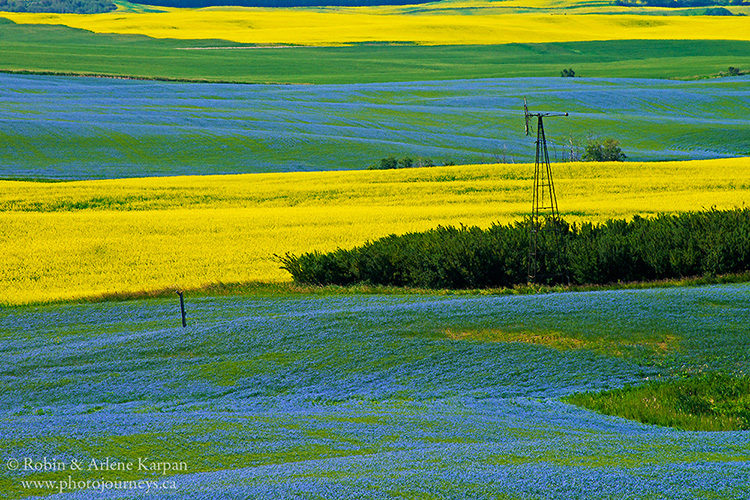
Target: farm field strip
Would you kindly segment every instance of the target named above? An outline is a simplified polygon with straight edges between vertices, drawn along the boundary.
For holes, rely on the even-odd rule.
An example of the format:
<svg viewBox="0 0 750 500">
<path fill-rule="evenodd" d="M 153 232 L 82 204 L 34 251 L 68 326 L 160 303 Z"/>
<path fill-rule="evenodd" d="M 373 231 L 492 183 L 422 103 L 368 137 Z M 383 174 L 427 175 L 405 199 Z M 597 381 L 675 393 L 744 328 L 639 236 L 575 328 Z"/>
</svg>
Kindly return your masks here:
<svg viewBox="0 0 750 500">
<path fill-rule="evenodd" d="M 748 366 L 749 285 L 740 285 L 502 297 L 366 296 L 189 297 L 189 327 L 180 328 L 175 299 L 0 308 L 0 343 L 5 367 L 0 375 L 0 437 L 7 457 L 44 456 L 61 459 L 137 461 L 137 457 L 186 461 L 187 471 L 166 476 L 178 489 L 159 498 L 222 496 L 285 497 L 316 494 L 339 498 L 414 497 L 424 493 L 484 499 L 502 493 L 512 497 L 613 498 L 623 491 L 640 498 L 658 490 L 662 498 L 718 497 L 741 500 L 750 486 L 750 450 L 746 432 L 684 432 L 601 415 L 559 401 L 573 392 L 600 390 L 656 378 L 716 369 L 741 374 Z M 537 334 L 552 332 L 583 341 L 606 342 L 624 346 L 624 354 L 608 354 L 589 349 L 555 349 L 527 343 L 454 339 L 446 332 L 503 331 Z M 13 472 L 0 470 L 0 486 L 8 499 L 23 496 L 20 479 L 63 479 L 71 472 Z M 76 479 L 150 479 L 162 476 L 106 472 L 75 472 Z M 665 352 L 642 349 L 641 344 L 672 337 L 677 348 Z M 66 500 L 92 497 L 92 490 L 54 496 Z M 111 492 L 105 498 L 132 498 L 132 492 Z"/>
<path fill-rule="evenodd" d="M 150 38 L 142 35 L 108 35 L 56 25 L 18 25 L 0 16 L 0 36 L 3 40 L 3 49 L 0 53 L 0 69 L 7 71 L 51 72 L 61 74 L 90 74 L 159 79 L 178 79 L 198 81 L 259 83 L 357 83 L 504 77 L 558 76 L 562 67 L 574 67 L 579 76 L 639 78 L 703 78 L 727 70 L 728 66 L 750 67 L 750 42 L 719 40 L 628 40 L 552 43 L 528 43 L 493 45 L 458 45 L 420 46 L 408 44 L 363 44 L 335 47 L 289 46 L 284 50 L 258 48 L 251 50 L 179 50 L 187 48 L 238 46 L 236 42 L 217 40 L 186 40 Z"/>
<path fill-rule="evenodd" d="M 4 17 L 17 23 L 62 25 L 101 33 L 140 34 L 158 38 L 187 39 L 219 39 L 242 43 L 330 46 L 358 43 L 389 42 L 428 45 L 490 44 L 608 40 L 684 39 L 701 40 L 750 40 L 746 19 L 740 16 L 654 16 L 613 13 L 597 14 L 536 13 L 498 14 L 480 10 L 475 15 L 457 14 L 441 8 L 439 1 L 433 13 L 423 6 L 389 7 L 262 9 L 245 8 L 195 9 L 164 8 L 159 12 L 128 12 L 123 10 L 100 14 L 0 13 Z"/>
<path fill-rule="evenodd" d="M 544 78 L 490 79 L 396 83 L 302 86 L 189 84 L 0 74 L 0 173 L 0 177 L 77 179 L 270 171 L 363 169 L 387 156 L 430 157 L 434 162 L 481 163 L 533 161 L 533 138 L 523 136 L 522 97 L 526 95 L 533 109 L 568 111 L 572 116 L 548 121 L 547 128 L 553 160 L 567 158 L 571 138 L 580 145 L 592 134 L 617 138 L 631 160 L 695 159 L 750 154 L 750 77 L 689 82 L 635 79 Z"/>
<path fill-rule="evenodd" d="M 102 294 L 161 290 L 174 286 L 189 289 L 219 282 L 289 281 L 273 255 L 350 247 L 387 234 L 423 230 L 440 225 L 480 225 L 519 220 L 529 212 L 532 164 L 499 164 L 382 171 L 353 171 L 152 178 L 48 183 L 0 181 L 0 240 L 5 251 L 0 259 L 0 303 L 13 304 L 94 297 Z M 593 220 L 689 210 L 738 207 L 746 204 L 750 181 L 750 158 L 738 158 L 683 162 L 593 164 L 569 163 L 555 165 L 557 192 L 563 216 L 570 221 Z"/>
</svg>

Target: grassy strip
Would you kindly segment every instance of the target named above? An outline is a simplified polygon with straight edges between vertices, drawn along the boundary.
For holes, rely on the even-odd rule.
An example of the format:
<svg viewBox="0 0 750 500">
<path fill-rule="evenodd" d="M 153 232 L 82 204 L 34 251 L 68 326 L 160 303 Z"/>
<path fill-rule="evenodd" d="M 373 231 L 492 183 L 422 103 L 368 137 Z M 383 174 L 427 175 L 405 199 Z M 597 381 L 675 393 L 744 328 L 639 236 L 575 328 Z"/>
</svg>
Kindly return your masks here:
<svg viewBox="0 0 750 500">
<path fill-rule="evenodd" d="M 477 289 L 434 289 L 409 287 L 384 286 L 361 284 L 345 286 L 331 285 L 324 286 L 296 284 L 292 282 L 273 283 L 269 282 L 251 281 L 246 282 L 212 283 L 203 286 L 182 289 L 186 298 L 237 295 L 276 296 L 310 295 L 327 296 L 369 294 L 374 295 L 489 296 L 527 295 L 557 293 L 568 293 L 615 290 L 632 290 L 658 288 L 690 287 L 723 284 L 750 283 L 750 270 L 749 272 L 729 274 L 717 276 L 698 276 L 663 280 L 580 285 L 556 285 L 552 286 L 536 284 L 519 285 L 514 287 Z M 110 292 L 88 296 L 83 298 L 33 301 L 23 306 L 47 305 L 56 304 L 118 302 L 136 300 L 176 297 L 177 288 L 169 287 L 159 289 L 130 292 Z"/>
<path fill-rule="evenodd" d="M 466 328 L 447 328 L 444 333 L 448 338 L 458 341 L 488 342 L 492 343 L 497 342 L 535 345 L 560 351 L 587 350 L 611 357 L 635 358 L 644 356 L 648 358 L 661 357 L 678 352 L 681 347 L 682 338 L 675 334 L 665 334 L 661 332 L 647 332 L 640 335 L 637 339 L 627 338 L 614 338 L 604 335 L 588 336 L 554 329 Z"/>
<path fill-rule="evenodd" d="M 53 25 L 17 25 L 0 17 L 0 37 L 3 41 L 3 49 L 0 53 L 0 71 L 83 76 L 120 77 L 174 81 L 248 83 L 313 83 L 324 84 L 535 76 L 559 77 L 561 68 L 572 67 L 580 77 L 695 78 L 715 75 L 731 66 L 743 68 L 750 66 L 750 41 L 638 40 L 466 46 L 432 46 L 364 44 L 342 47 L 311 47 L 261 48 L 250 50 L 177 50 L 185 48 L 241 45 L 221 40 L 189 40 L 155 39 L 139 35 L 95 34 L 87 31 Z"/>
<path fill-rule="evenodd" d="M 648 424 L 672 427 L 692 431 L 750 430 L 750 377 L 746 376 L 736 377 L 723 374 L 711 373 L 682 379 L 662 381 L 652 381 L 640 386 L 627 386 L 623 388 L 599 393 L 583 393 L 567 397 L 566 401 L 604 414 L 618 416 Z"/>
<path fill-rule="evenodd" d="M 250 82 L 239 80 L 214 80 L 207 78 L 181 78 L 158 76 L 148 76 L 124 75 L 109 73 L 78 72 L 76 71 L 46 71 L 24 70 L 11 70 L 0 70 L 4 73 L 10 74 L 27 75 L 67 77 L 99 78 L 121 80 L 156 81 L 183 83 L 214 83 L 237 84 L 246 84 Z"/>
</svg>

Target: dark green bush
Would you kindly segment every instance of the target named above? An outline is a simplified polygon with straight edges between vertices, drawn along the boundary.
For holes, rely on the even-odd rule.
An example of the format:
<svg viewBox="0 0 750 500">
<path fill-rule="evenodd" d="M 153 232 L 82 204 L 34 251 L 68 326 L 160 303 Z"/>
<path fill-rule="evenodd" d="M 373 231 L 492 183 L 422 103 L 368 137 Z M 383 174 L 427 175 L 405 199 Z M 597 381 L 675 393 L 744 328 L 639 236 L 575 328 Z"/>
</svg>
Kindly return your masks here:
<svg viewBox="0 0 750 500">
<path fill-rule="evenodd" d="M 701 275 L 716 275 L 750 270 L 750 208 L 723 211 L 715 210 L 658 216 L 650 219 L 635 216 L 632 221 L 610 220 L 602 224 L 570 225 L 562 221 L 558 232 L 540 230 L 538 244 L 539 281 L 548 284 L 564 282 L 568 276 L 572 284 L 600 284 L 621 281 L 641 281 Z M 494 225 L 485 230 L 475 227 L 440 227 L 424 232 L 388 236 L 350 250 L 339 249 L 330 253 L 308 253 L 297 256 L 287 254 L 281 258 L 282 268 L 288 270 L 296 283 L 349 285 L 355 283 L 432 288 L 466 288 L 509 287 L 527 282 L 529 239 L 529 220 L 508 225 Z"/>
<path fill-rule="evenodd" d="M 623 161 L 626 159 L 626 155 L 621 150 L 619 141 L 609 138 L 603 139 L 595 138 L 587 141 L 582 158 L 583 161 L 595 161 L 599 162 L 612 161 Z"/>
<path fill-rule="evenodd" d="M 415 160 L 410 157 L 403 157 L 399 159 L 393 156 L 390 156 L 385 158 L 380 159 L 378 163 L 372 164 L 368 167 L 371 170 L 382 170 L 402 168 L 423 167 L 433 167 L 435 164 L 432 159 L 428 158 L 419 157 Z M 444 163 L 444 165 L 453 165 L 453 163 Z"/>
<path fill-rule="evenodd" d="M 413 165 L 413 160 L 409 157 L 404 157 L 398 160 L 398 168 L 411 168 Z"/>
</svg>

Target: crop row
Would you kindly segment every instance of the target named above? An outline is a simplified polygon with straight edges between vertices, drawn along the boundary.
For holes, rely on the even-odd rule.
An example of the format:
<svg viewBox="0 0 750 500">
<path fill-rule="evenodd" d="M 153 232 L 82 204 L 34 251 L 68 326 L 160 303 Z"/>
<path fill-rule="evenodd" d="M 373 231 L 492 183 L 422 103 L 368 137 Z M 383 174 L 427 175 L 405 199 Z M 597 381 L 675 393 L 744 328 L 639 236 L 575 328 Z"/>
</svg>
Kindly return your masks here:
<svg viewBox="0 0 750 500">
<path fill-rule="evenodd" d="M 526 96 L 533 111 L 569 111 L 570 117 L 548 120 L 546 125 L 552 160 L 565 161 L 580 154 L 588 136 L 616 137 L 630 160 L 696 159 L 747 154 L 750 148 L 746 131 L 750 125 L 750 91 L 745 78 L 690 82 L 623 79 L 496 79 L 349 85 L 299 86 L 215 85 L 9 75 L 0 75 L 0 160 L 2 177 L 72 179 L 276 171 L 363 169 L 387 156 L 431 158 L 436 165 L 451 162 L 459 164 L 533 161 L 534 142 L 523 134 L 522 96 Z"/>
<path fill-rule="evenodd" d="M 0 260 L 0 300 L 7 304 L 88 297 L 117 292 L 139 292 L 173 287 L 196 288 L 215 282 L 288 281 L 289 276 L 272 256 L 353 247 L 383 236 L 431 229 L 439 225 L 474 225 L 482 227 L 519 220 L 531 211 L 532 164 L 501 164 L 378 171 L 322 172 L 107 180 L 63 183 L 0 182 L 0 236 L 4 250 Z M 558 197 L 563 216 L 572 222 L 593 221 L 713 207 L 724 209 L 743 206 L 750 181 L 746 158 L 687 162 L 597 164 L 577 163 L 556 165 Z"/>
<path fill-rule="evenodd" d="M 595 40 L 652 39 L 747 40 L 746 24 L 742 17 L 728 16 L 664 16 L 652 17 L 613 13 L 556 15 L 534 12 L 519 14 L 481 11 L 481 15 L 469 15 L 444 9 L 441 4 L 433 10 L 426 8 L 379 6 L 357 8 L 301 9 L 167 9 L 163 12 L 128 12 L 118 11 L 94 15 L 80 15 L 17 13 L 4 13 L 3 16 L 18 23 L 35 24 L 57 24 L 102 33 L 139 34 L 159 38 L 200 39 L 218 39 L 244 43 L 316 45 L 338 45 L 351 43 L 394 42 L 418 43 L 422 45 L 493 44 Z M 476 7 L 487 6 L 482 1 Z M 471 2 L 465 8 L 472 9 Z"/>
</svg>

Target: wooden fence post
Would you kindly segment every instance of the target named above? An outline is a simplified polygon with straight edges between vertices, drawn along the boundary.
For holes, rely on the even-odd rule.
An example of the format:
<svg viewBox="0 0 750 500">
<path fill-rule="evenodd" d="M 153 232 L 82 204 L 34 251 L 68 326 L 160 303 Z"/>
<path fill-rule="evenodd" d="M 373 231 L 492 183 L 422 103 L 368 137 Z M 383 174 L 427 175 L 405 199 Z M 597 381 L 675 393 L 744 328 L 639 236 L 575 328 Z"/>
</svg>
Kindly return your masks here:
<svg viewBox="0 0 750 500">
<path fill-rule="evenodd" d="M 187 326 L 186 319 L 186 314 L 185 310 L 183 293 L 184 292 L 180 291 L 175 292 L 179 295 L 180 299 L 181 316 L 182 320 L 182 325 L 184 329 Z"/>
</svg>

